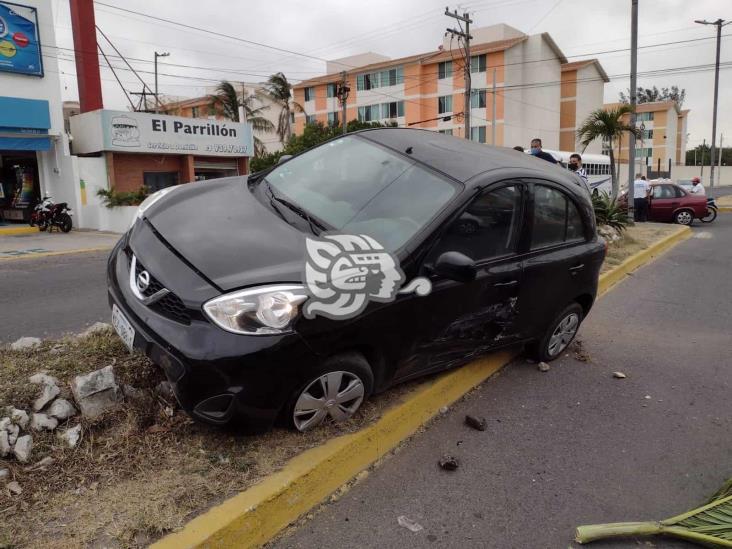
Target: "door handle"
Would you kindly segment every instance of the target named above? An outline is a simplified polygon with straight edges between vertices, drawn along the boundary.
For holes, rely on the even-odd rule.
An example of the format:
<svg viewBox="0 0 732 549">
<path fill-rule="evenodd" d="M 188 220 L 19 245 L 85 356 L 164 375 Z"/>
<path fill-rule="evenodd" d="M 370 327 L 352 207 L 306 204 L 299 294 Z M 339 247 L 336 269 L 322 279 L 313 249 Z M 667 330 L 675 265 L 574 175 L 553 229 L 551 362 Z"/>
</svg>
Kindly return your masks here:
<svg viewBox="0 0 732 549">
<path fill-rule="evenodd" d="M 584 264 L 580 264 L 573 267 L 570 267 L 569 270 L 573 275 L 575 274 L 584 268 Z"/>
<path fill-rule="evenodd" d="M 510 281 L 494 283 L 495 288 L 496 287 L 504 287 L 513 286 L 517 284 L 518 284 L 518 280 L 512 280 Z"/>
</svg>

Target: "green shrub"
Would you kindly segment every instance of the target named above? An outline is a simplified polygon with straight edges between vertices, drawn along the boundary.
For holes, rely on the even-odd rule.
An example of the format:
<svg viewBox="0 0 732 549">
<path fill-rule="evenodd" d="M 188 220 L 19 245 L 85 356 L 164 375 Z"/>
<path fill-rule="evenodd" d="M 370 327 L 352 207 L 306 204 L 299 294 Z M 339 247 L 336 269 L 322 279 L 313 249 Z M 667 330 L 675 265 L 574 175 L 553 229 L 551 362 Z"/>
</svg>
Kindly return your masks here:
<svg viewBox="0 0 732 549">
<path fill-rule="evenodd" d="M 606 225 L 620 232 L 624 231 L 628 225 L 627 208 L 614 199 L 606 192 L 592 195 L 592 199 L 597 225 Z"/>
<path fill-rule="evenodd" d="M 97 194 L 102 200 L 105 206 L 110 209 L 119 206 L 130 206 L 139 205 L 150 193 L 149 189 L 143 185 L 137 191 L 125 192 L 119 192 L 112 188 L 108 190 L 106 189 L 98 189 Z"/>
</svg>

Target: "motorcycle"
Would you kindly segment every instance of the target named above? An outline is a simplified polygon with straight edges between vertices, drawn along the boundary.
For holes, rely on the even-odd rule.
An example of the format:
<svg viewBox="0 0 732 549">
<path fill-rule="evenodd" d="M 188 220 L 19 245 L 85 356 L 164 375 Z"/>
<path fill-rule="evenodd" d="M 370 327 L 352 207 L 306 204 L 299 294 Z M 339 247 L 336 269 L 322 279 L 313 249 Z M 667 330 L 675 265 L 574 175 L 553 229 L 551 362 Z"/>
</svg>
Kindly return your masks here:
<svg viewBox="0 0 732 549">
<path fill-rule="evenodd" d="M 715 220 L 718 213 L 718 209 L 716 205 L 714 197 L 707 197 L 707 211 L 705 216 L 700 218 L 701 221 L 705 223 L 709 223 Z"/>
<path fill-rule="evenodd" d="M 55 226 L 65 233 L 68 233 L 72 228 L 73 223 L 71 217 L 74 214 L 65 202 L 55 204 L 50 196 L 46 196 L 40 203 L 36 205 L 30 219 L 30 227 L 38 226 L 39 230 L 44 231 L 48 229 L 49 233 Z"/>
</svg>

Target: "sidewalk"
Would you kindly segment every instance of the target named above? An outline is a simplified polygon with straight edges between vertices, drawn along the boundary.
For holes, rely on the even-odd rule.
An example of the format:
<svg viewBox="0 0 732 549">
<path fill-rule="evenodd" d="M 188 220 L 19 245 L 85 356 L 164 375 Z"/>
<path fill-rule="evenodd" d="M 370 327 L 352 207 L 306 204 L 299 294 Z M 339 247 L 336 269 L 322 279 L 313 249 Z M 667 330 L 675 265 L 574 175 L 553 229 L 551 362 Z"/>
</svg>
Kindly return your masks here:
<svg viewBox="0 0 732 549">
<path fill-rule="evenodd" d="M 520 359 L 462 401 L 333 503 L 326 505 L 269 547 L 304 548 L 335 544 L 340 547 L 396 547 L 579 548 L 572 542 L 575 526 L 587 523 L 662 519 L 698 506 L 732 474 L 729 458 L 732 453 L 732 402 L 729 398 L 732 376 L 728 367 L 731 281 L 727 275 L 732 252 L 724 243 L 732 240 L 732 216 L 724 215 L 710 225 L 693 227 L 696 235 L 634 274 L 597 303 L 580 333 L 584 353 L 573 349 L 546 373 Z M 462 425 L 467 413 L 485 417 L 489 428 L 483 433 Z M 448 452 L 461 461 L 455 472 L 440 471 L 436 462 Z M 648 539 L 656 547 L 679 548 L 693 545 L 667 539 Z M 634 539 L 592 544 L 605 548 L 636 547 Z M 415 533 L 397 524 L 401 515 L 423 526 Z M 613 371 L 625 372 L 627 379 L 614 379 Z"/>
<path fill-rule="evenodd" d="M 107 250 L 112 248 L 120 238 L 120 234 L 91 231 L 72 231 L 68 233 L 53 231 L 52 233 L 35 231 L 24 234 L 9 234 L 14 228 L 4 232 L 5 226 L 0 228 L 0 262 L 13 259 L 38 257 L 71 253 Z"/>
</svg>

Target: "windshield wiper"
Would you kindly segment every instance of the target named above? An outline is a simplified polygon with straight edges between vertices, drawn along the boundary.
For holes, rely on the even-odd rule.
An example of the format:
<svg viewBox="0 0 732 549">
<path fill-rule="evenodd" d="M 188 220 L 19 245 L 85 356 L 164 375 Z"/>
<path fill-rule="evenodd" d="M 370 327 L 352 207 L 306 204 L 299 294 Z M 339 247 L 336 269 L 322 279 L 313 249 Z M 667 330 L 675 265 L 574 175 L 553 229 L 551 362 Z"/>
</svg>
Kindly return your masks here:
<svg viewBox="0 0 732 549">
<path fill-rule="evenodd" d="M 272 203 L 275 201 L 283 205 L 307 221 L 311 230 L 316 236 L 320 234 L 316 228 L 323 232 L 326 228 L 323 224 L 312 218 L 304 209 L 290 201 L 276 194 L 275 193 L 270 183 L 265 180 L 270 196 L 270 202 L 275 210 L 282 215 L 278 208 Z"/>
</svg>

